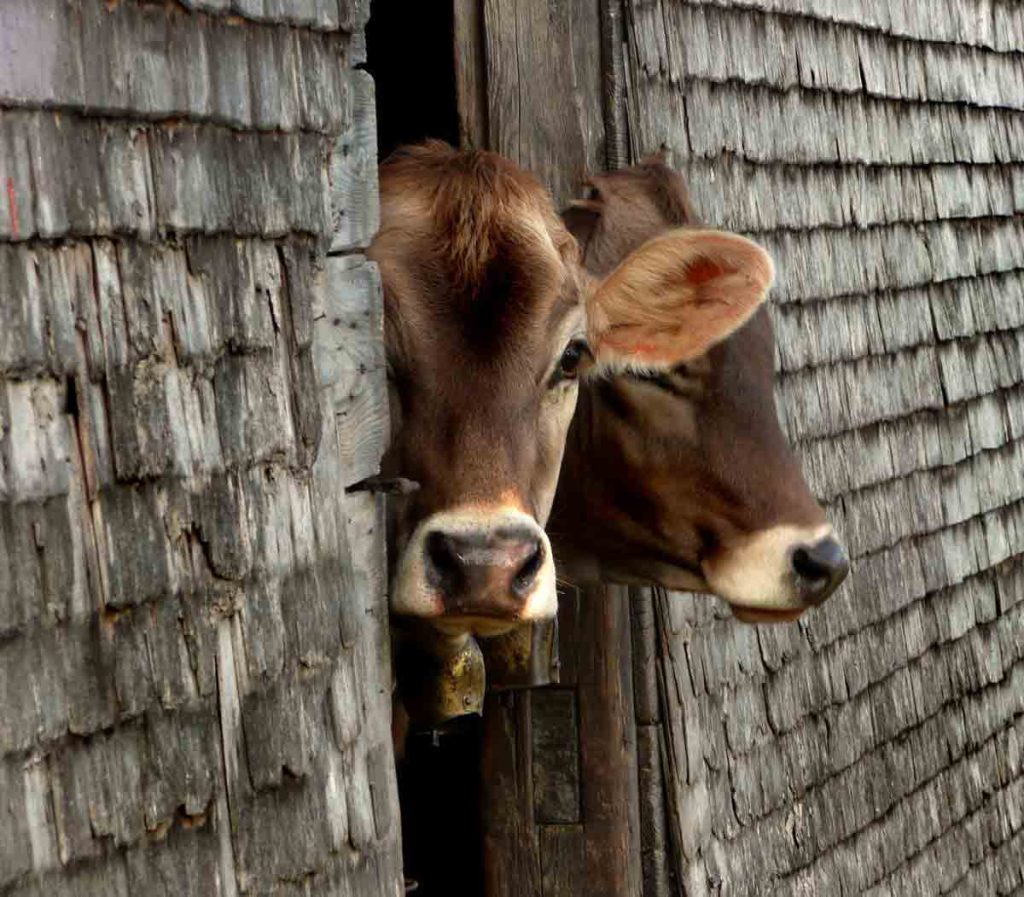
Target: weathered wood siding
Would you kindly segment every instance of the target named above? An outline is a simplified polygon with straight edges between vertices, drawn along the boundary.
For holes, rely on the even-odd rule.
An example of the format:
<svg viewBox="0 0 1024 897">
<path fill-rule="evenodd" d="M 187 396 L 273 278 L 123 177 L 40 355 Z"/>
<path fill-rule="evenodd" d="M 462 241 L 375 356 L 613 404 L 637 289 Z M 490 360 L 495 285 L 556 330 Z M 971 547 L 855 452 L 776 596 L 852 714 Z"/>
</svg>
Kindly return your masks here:
<svg viewBox="0 0 1024 897">
<path fill-rule="evenodd" d="M 675 867 L 689 893 L 756 894 L 1006 894 L 1024 886 L 1024 777 L 1024 322 L 1024 55 L 1024 16 L 1018 3 L 961 0 L 823 4 L 794 1 L 706 2 L 630 2 L 628 33 L 631 137 L 637 154 L 665 146 L 690 180 L 698 208 L 711 222 L 752 234 L 775 253 L 781 276 L 774 292 L 780 412 L 809 478 L 851 551 L 855 571 L 840 593 L 796 627 L 738 627 L 706 599 L 657 595 L 663 693 L 660 724 Z"/>
<path fill-rule="evenodd" d="M 56 897 L 271 894 L 396 895 L 401 889 L 397 804 L 389 731 L 389 678 L 380 509 L 365 493 L 346 497 L 344 487 L 375 471 L 386 434 L 378 278 L 361 254 L 377 220 L 372 82 L 357 70 L 368 3 L 331 0 L 186 0 L 174 3 L 85 0 L 10 0 L 0 5 L 0 894 Z"/>
<path fill-rule="evenodd" d="M 590 654 L 624 666 L 596 690 L 566 662 L 561 692 L 518 693 L 491 702 L 489 774 L 507 772 L 491 791 L 490 883 L 493 894 L 697 895 L 796 894 L 1010 894 L 1024 888 L 1024 224 L 1024 10 L 1008 0 L 713 0 L 637 0 L 555 4 L 518 0 L 487 26 L 486 79 L 489 106 L 463 114 L 499 149 L 536 166 L 562 199 L 578 185 L 567 183 L 595 153 L 618 162 L 623 96 L 631 159 L 665 148 L 690 182 L 698 210 L 710 223 L 752 234 L 776 255 L 781 277 L 774 293 L 780 412 L 809 477 L 855 557 L 852 578 L 828 604 L 794 627 L 743 627 L 708 597 L 632 591 L 632 644 L 593 626 L 578 608 L 593 600 L 612 601 L 621 620 L 625 590 L 589 593 L 561 611 L 563 655 Z M 595 108 L 580 38 L 560 43 L 562 76 L 542 79 L 510 62 L 550 45 L 551 19 L 601 23 L 603 134 L 579 111 Z M 512 105 L 520 127 L 514 140 L 492 122 L 514 113 L 493 104 Z M 594 711 L 598 692 L 615 701 L 619 716 Z M 578 134 L 560 144 L 553 119 L 568 129 L 575 117 Z M 620 850 L 617 860 L 593 865 L 610 842 Z M 630 702 L 611 680 L 633 683 Z"/>
</svg>

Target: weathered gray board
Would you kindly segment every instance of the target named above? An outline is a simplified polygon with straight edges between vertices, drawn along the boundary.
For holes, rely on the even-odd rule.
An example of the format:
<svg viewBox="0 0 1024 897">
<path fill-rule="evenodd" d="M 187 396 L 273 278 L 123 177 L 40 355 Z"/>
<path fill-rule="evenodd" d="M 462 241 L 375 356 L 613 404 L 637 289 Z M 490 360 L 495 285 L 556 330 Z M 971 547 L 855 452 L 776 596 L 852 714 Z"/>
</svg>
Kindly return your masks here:
<svg viewBox="0 0 1024 897">
<path fill-rule="evenodd" d="M 659 592 L 632 595 L 632 646 L 619 655 L 620 677 L 632 678 L 633 699 L 611 727 L 586 710 L 587 688 L 568 664 L 561 691 L 523 693 L 493 702 L 488 736 L 519 800 L 494 801 L 488 853 L 494 894 L 840 894 L 909 895 L 1021 893 L 1024 879 L 1024 160 L 1024 6 L 1005 0 L 813 0 L 632 0 L 624 5 L 626 85 L 616 85 L 607 39 L 601 69 L 607 95 L 624 87 L 632 159 L 665 147 L 689 179 L 698 208 L 709 222 L 750 233 L 775 252 L 781 275 L 775 298 L 781 414 L 813 485 L 854 554 L 854 574 L 842 592 L 796 627 L 738 626 L 712 599 Z M 553 112 L 595 108 L 585 79 L 551 78 L 536 109 L 538 70 L 487 57 L 488 101 L 514 97 L 520 130 L 513 142 L 491 126 L 491 146 L 535 164 L 563 198 L 587 146 L 614 159 L 614 127 L 601 134 L 588 125 L 540 157 L 520 154 L 535 132 L 548 136 Z M 487 36 L 488 53 L 525 59 L 551 29 L 534 25 L 540 13 L 615 26 L 614 3 L 544 4 L 518 0 L 504 16 L 516 26 Z M 601 648 L 578 609 L 587 600 L 627 601 L 620 590 L 572 601 L 562 614 L 562 649 L 612 656 L 613 632 Z M 596 871 L 583 860 L 609 841 L 609 817 L 620 849 L 617 865 Z M 591 815 L 594 794 L 617 794 L 617 816 Z M 593 69 L 572 44 L 575 71 Z M 617 764 L 587 765 L 586 757 L 619 757 Z M 513 887 L 511 870 L 525 871 L 524 887 Z"/>
<path fill-rule="evenodd" d="M 677 870 L 690 892 L 755 893 L 1004 894 L 1024 886 L 1024 783 L 1020 745 L 1024 729 L 1024 322 L 1024 224 L 1019 165 L 1024 159 L 1024 60 L 1018 51 L 1024 22 L 1017 4 L 905 0 L 880 19 L 868 3 L 833 11 L 802 3 L 636 3 L 628 22 L 632 137 L 639 152 L 665 145 L 689 177 L 709 219 L 754 234 L 776 253 L 782 274 L 776 296 L 782 417 L 855 560 L 853 579 L 829 604 L 798 627 L 751 630 L 736 626 L 699 599 L 657 597 L 664 701 L 656 732 L 674 773 L 666 800 Z"/>
<path fill-rule="evenodd" d="M 0 894 L 54 897 L 271 894 L 395 895 L 401 892 L 398 809 L 388 726 L 390 681 L 380 508 L 367 495 L 345 496 L 344 487 L 375 471 L 386 436 L 378 278 L 360 253 L 376 224 L 372 83 L 357 70 L 367 5 L 334 0 L 154 3 L 83 0 L 10 0 L 0 5 Z"/>
</svg>

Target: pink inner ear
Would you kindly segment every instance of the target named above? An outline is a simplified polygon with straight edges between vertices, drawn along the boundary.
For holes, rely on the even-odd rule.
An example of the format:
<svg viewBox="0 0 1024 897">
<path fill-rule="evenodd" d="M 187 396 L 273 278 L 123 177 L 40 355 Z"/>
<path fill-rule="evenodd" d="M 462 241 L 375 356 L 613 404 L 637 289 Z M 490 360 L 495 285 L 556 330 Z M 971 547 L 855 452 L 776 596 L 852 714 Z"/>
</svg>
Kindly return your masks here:
<svg viewBox="0 0 1024 897">
<path fill-rule="evenodd" d="M 700 258 L 687 267 L 687 282 L 694 286 L 700 286 L 724 275 L 728 269 L 706 258 Z"/>
</svg>

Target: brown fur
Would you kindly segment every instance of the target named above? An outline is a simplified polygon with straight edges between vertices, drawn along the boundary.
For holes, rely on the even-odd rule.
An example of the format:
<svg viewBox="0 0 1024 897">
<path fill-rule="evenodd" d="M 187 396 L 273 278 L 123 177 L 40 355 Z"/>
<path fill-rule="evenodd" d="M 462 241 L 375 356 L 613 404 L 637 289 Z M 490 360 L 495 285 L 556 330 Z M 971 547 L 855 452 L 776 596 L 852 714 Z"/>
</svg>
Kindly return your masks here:
<svg viewBox="0 0 1024 897">
<path fill-rule="evenodd" d="M 457 152 L 441 142 L 431 141 L 424 144 L 400 149 L 381 166 L 381 190 L 385 198 L 397 197 L 400 201 L 415 196 L 421 201 L 432 226 L 453 284 L 475 298 L 485 281 L 487 268 L 509 243 L 529 244 L 538 236 L 530 230 L 542 229 L 561 258 L 566 263 L 578 262 L 578 249 L 575 241 L 553 209 L 549 195 L 532 176 L 496 154 L 483 152 Z"/>
<path fill-rule="evenodd" d="M 700 224 L 682 177 L 663 163 L 660 158 L 653 157 L 629 169 L 594 175 L 589 180 L 590 194 L 587 199 L 574 201 L 563 213 L 563 218 L 585 253 L 585 265 L 588 272 L 599 277 L 605 276 L 630 253 L 649 239 L 669 229 Z"/>
<path fill-rule="evenodd" d="M 564 572 L 579 579 L 591 579 L 595 571 L 610 579 L 672 583 L 675 573 L 686 570 L 699 579 L 702 562 L 749 534 L 778 524 L 817 525 L 825 520 L 778 425 L 773 394 L 773 333 L 768 311 L 762 308 L 746 325 L 678 372 L 643 378 L 626 374 L 583 385 L 566 452 L 548 533 Z M 566 219 L 581 244 L 585 266 L 592 275 L 604 276 L 644 242 L 673 228 L 697 224 L 682 179 L 656 158 L 632 169 L 594 176 L 591 195 L 567 209 Z"/>
</svg>

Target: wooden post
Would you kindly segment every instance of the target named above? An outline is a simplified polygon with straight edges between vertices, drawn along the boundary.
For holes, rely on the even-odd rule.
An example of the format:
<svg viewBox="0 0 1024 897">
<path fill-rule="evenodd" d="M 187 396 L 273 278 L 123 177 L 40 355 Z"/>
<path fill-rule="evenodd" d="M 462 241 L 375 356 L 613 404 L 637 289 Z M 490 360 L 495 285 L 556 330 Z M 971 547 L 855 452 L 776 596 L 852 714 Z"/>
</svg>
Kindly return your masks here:
<svg viewBox="0 0 1024 897">
<path fill-rule="evenodd" d="M 484 859 L 489 896 L 521 894 L 554 895 L 639 895 L 641 887 L 640 824 L 628 591 L 620 587 L 604 587 L 563 593 L 559 625 L 563 661 L 560 686 L 493 695 L 486 705 L 483 768 Z"/>
</svg>

